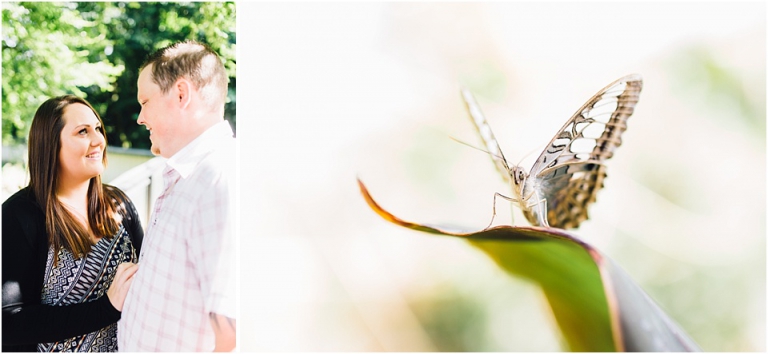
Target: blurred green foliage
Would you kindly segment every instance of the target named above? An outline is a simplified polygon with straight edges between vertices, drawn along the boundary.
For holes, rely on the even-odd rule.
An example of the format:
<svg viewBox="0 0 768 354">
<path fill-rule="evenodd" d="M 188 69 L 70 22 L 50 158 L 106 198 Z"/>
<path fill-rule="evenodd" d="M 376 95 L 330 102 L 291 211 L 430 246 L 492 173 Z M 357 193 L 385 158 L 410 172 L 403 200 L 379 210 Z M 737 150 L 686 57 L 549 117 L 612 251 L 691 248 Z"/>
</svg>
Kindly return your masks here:
<svg viewBox="0 0 768 354">
<path fill-rule="evenodd" d="M 688 100 L 700 100 L 695 104 L 700 110 L 722 124 L 730 126 L 737 124 L 748 134 L 764 142 L 766 130 L 766 93 L 764 85 L 750 85 L 751 81 L 765 76 L 765 72 L 752 71 L 747 73 L 741 72 L 739 68 L 721 57 L 715 49 L 702 46 L 690 46 L 679 51 L 677 55 L 671 57 L 665 64 L 669 77 L 674 79 L 675 88 L 680 96 Z"/>
<path fill-rule="evenodd" d="M 2 131 L 3 145 L 24 143 L 34 114 L 39 105 L 50 97 L 71 93 L 86 98 L 103 117 L 109 145 L 146 149 L 150 146 L 147 130 L 135 123 L 141 109 L 136 100 L 136 84 L 139 66 L 151 52 L 177 41 L 193 39 L 207 44 L 223 58 L 230 78 L 228 101 L 225 116 L 235 127 L 236 85 L 236 62 L 235 51 L 236 7 L 234 2 L 194 2 L 178 3 L 156 2 L 69 2 L 62 3 L 32 2 L 4 3 L 2 5 L 3 20 L 2 29 Z"/>
<path fill-rule="evenodd" d="M 419 320 L 421 325 L 432 341 L 438 351 L 447 352 L 488 351 L 490 349 L 485 334 L 488 330 L 487 325 L 487 315 L 486 310 L 479 300 L 471 294 L 467 294 L 456 286 L 446 282 L 440 284 L 430 291 L 427 296 L 422 295 L 412 300 L 409 305 Z"/>
</svg>

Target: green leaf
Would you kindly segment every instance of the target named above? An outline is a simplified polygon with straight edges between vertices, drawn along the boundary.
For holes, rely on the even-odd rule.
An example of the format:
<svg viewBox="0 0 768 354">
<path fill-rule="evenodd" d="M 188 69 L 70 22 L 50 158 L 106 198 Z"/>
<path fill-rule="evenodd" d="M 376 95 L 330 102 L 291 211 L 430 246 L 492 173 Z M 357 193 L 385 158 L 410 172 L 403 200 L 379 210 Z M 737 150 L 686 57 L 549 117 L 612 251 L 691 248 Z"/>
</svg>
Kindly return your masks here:
<svg viewBox="0 0 768 354">
<path fill-rule="evenodd" d="M 383 218 L 395 224 L 412 229 L 433 234 L 465 238 L 471 244 L 481 250 L 509 274 L 529 280 L 540 286 L 547 299 L 569 349 L 573 351 L 700 351 L 698 347 L 654 302 L 627 274 L 610 259 L 576 236 L 563 230 L 551 228 L 499 226 L 475 232 L 470 232 L 420 224 L 402 220 L 380 207 L 370 195 L 362 182 L 358 180 L 361 192 L 371 208 Z"/>
</svg>

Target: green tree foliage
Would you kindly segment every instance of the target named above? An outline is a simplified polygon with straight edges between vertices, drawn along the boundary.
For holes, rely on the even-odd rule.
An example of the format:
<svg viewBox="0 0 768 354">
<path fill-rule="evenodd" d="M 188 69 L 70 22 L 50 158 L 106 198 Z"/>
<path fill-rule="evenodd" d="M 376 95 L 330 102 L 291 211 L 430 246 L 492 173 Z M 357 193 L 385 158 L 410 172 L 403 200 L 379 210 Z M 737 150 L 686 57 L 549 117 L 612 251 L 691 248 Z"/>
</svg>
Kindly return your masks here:
<svg viewBox="0 0 768 354">
<path fill-rule="evenodd" d="M 49 97 L 69 93 L 85 96 L 81 88 L 92 87 L 96 90 L 111 90 L 115 78 L 124 71 L 124 67 L 110 62 L 105 53 L 105 48 L 112 43 L 98 29 L 105 27 L 97 21 L 91 21 L 78 15 L 75 4 L 33 3 L 3 3 L 2 51 L 3 63 L 2 88 L 2 116 L 3 142 L 10 138 L 17 139 L 25 137 L 37 106 Z"/>
<path fill-rule="evenodd" d="M 3 3 L 2 53 L 3 57 L 2 108 L 3 144 L 24 142 L 35 110 L 47 98 L 68 93 L 72 93 L 88 99 L 102 116 L 110 145 L 138 148 L 149 148 L 148 134 L 144 128 L 136 124 L 140 108 L 136 100 L 136 84 L 139 66 L 150 53 L 176 41 L 191 39 L 206 43 L 223 57 L 230 79 L 226 118 L 235 125 L 236 86 L 235 31 L 236 8 L 234 2 L 200 2 L 178 3 L 152 2 L 77 2 L 61 3 L 24 2 L 20 3 Z"/>
</svg>

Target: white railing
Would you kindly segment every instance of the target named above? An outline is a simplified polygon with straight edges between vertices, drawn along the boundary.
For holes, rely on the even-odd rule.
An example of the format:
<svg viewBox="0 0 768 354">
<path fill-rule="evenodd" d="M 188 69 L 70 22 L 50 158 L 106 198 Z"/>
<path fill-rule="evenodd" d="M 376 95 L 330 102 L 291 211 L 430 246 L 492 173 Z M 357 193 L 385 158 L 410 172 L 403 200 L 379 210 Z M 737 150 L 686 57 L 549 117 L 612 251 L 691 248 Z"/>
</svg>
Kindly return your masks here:
<svg viewBox="0 0 768 354">
<path fill-rule="evenodd" d="M 151 213 L 155 201 L 162 192 L 163 184 L 162 172 L 165 166 L 166 159 L 159 157 L 155 157 L 150 160 L 130 169 L 107 183 L 116 186 L 125 192 L 132 201 L 139 213 L 142 225 L 145 229 Z"/>
</svg>

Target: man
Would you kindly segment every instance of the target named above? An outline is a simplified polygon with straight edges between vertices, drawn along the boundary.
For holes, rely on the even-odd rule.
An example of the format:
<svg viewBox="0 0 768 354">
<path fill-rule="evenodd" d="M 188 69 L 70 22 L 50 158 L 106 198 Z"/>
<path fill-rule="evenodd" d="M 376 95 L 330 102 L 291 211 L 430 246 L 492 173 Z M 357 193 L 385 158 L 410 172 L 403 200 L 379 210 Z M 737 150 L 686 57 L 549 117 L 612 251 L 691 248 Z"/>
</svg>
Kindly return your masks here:
<svg viewBox="0 0 768 354">
<path fill-rule="evenodd" d="M 122 317 L 118 326 L 118 350 L 126 351 L 231 351 L 236 345 L 235 331 L 237 306 L 236 273 L 236 249 L 235 170 L 236 154 L 233 133 L 227 121 L 223 119 L 228 79 L 220 57 L 207 46 L 196 42 L 188 41 L 171 45 L 151 55 L 141 67 L 138 82 L 138 100 L 142 108 L 137 122 L 149 129 L 152 152 L 168 159 L 163 175 L 164 191 L 157 200 L 148 223 L 138 269 L 124 304 Z"/>
</svg>

